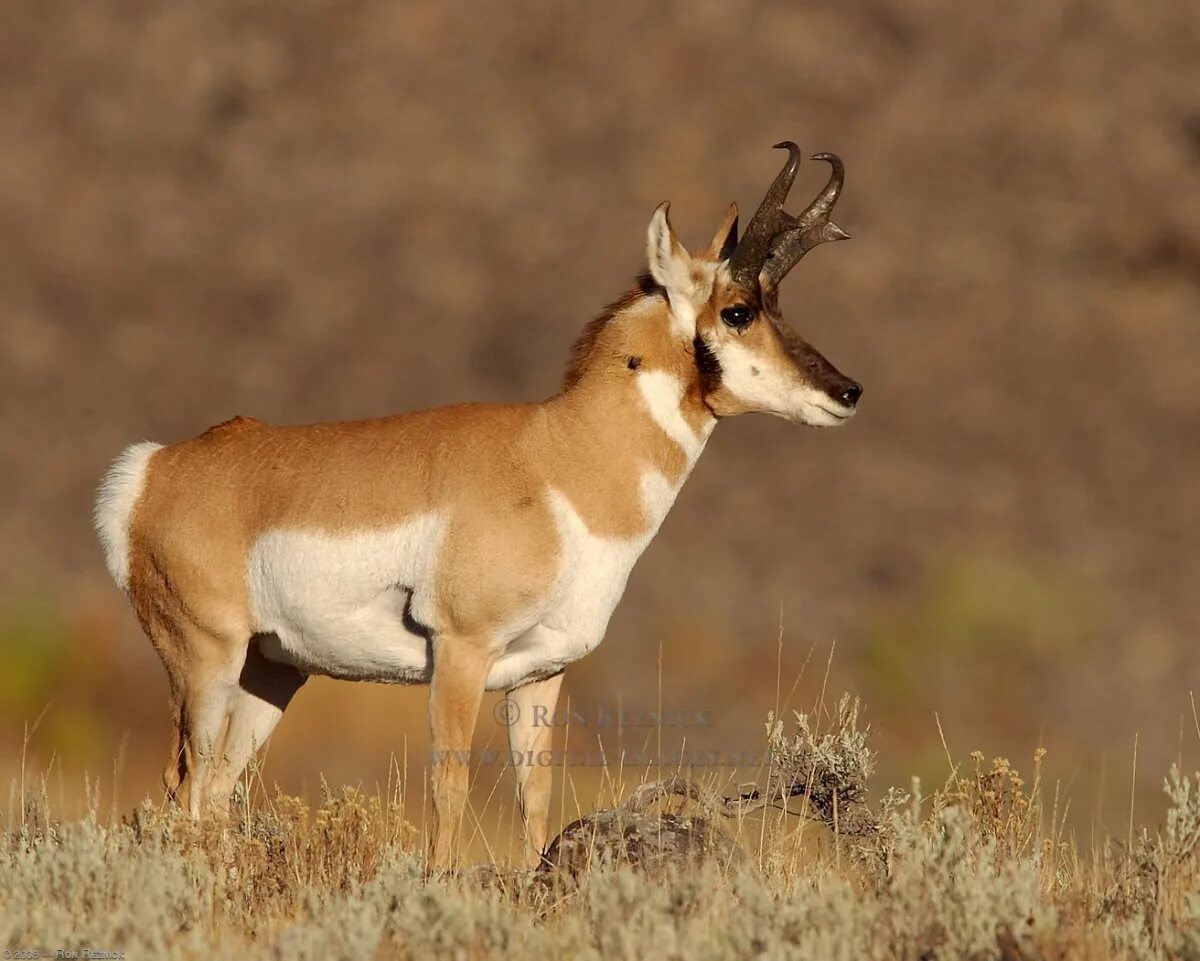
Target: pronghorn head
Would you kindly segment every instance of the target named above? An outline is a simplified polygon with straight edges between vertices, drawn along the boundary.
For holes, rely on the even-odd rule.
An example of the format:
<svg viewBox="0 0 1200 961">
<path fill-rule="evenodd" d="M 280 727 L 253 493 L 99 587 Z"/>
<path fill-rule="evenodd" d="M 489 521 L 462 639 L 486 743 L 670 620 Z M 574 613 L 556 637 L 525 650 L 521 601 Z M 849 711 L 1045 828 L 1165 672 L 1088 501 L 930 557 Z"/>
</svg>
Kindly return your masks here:
<svg viewBox="0 0 1200 961">
<path fill-rule="evenodd" d="M 804 254 L 821 243 L 849 238 L 829 217 L 841 189 L 844 175 L 842 162 L 833 154 L 819 154 L 814 158 L 829 162 L 833 172 L 825 188 L 802 214 L 795 218 L 782 209 L 802 156 L 793 142 L 776 145 L 789 151 L 788 160 L 767 193 L 739 242 L 737 235 L 737 206 L 732 204 L 708 248 L 691 255 L 677 239 L 668 219 L 668 203 L 657 208 L 648 230 L 649 274 L 666 292 L 674 335 L 692 339 L 704 402 L 718 418 L 746 412 L 766 412 L 812 426 L 836 426 L 853 415 L 863 388 L 840 372 L 782 320 L 778 303 L 778 285 Z"/>
</svg>

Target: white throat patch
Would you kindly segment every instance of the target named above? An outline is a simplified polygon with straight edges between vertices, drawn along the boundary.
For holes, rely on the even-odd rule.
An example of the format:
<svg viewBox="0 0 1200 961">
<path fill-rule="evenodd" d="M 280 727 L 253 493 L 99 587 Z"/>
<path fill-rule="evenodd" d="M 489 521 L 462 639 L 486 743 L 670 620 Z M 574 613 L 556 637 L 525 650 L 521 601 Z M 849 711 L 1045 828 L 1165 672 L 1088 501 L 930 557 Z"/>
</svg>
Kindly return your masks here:
<svg viewBox="0 0 1200 961">
<path fill-rule="evenodd" d="M 664 371 L 648 370 L 637 373 L 637 383 L 644 403 L 652 418 L 665 433 L 680 446 L 688 460 L 689 469 L 700 455 L 715 424 L 715 418 L 709 417 L 698 432 L 693 430 L 684 417 L 681 408 L 685 385 L 681 379 Z"/>
</svg>

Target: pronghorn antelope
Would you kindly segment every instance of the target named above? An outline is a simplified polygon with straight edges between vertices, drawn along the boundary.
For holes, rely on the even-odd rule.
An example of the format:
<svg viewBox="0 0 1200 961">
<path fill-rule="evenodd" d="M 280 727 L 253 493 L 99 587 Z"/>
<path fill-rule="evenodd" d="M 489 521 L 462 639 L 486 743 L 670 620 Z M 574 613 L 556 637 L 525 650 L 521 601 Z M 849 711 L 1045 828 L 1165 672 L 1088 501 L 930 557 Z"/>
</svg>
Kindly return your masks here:
<svg viewBox="0 0 1200 961">
<path fill-rule="evenodd" d="M 139 443 L 122 452 L 100 485 L 94 519 L 110 570 L 168 670 L 175 729 L 165 776 L 167 791 L 197 817 L 209 806 L 226 807 L 237 780 L 308 676 L 431 685 L 429 716 L 435 758 L 430 866 L 451 865 L 468 784 L 467 758 L 483 691 L 506 690 L 517 706 L 508 734 L 514 752 L 548 749 L 551 728 L 533 725 L 534 705 L 554 709 L 565 667 L 598 645 L 635 562 L 655 534 L 720 418 L 764 411 L 812 426 L 836 426 L 852 416 L 862 390 L 781 321 L 776 291 L 785 274 L 814 246 L 848 236 L 829 219 L 843 183 L 843 165 L 833 154 L 816 155 L 833 167 L 828 184 L 799 218 L 782 210 L 801 158 L 796 144 L 785 142 L 789 156 L 739 242 L 736 205 L 731 205 L 709 246 L 692 254 L 674 236 L 665 202 L 655 210 L 647 232 L 648 269 L 636 286 L 589 324 L 576 343 L 561 392 L 539 404 L 463 405 L 369 420 L 281 428 L 240 416 L 177 444 Z M 535 858 L 547 842 L 550 768 L 533 765 L 516 769 L 528 849 Z"/>
</svg>

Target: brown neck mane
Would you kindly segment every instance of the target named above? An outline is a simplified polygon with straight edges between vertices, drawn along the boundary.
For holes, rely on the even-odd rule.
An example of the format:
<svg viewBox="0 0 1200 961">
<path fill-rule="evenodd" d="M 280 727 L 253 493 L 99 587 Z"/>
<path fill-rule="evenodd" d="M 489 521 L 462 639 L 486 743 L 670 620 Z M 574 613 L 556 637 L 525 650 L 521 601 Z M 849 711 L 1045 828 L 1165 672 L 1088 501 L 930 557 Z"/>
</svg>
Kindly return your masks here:
<svg viewBox="0 0 1200 961">
<path fill-rule="evenodd" d="M 573 345 L 562 387 L 563 391 L 569 390 L 577 384 L 594 361 L 593 355 L 598 341 L 602 333 L 615 316 L 631 307 L 644 298 L 664 296 L 664 290 L 646 271 L 637 277 L 634 285 L 615 301 L 605 307 L 601 313 L 587 324 Z"/>
</svg>

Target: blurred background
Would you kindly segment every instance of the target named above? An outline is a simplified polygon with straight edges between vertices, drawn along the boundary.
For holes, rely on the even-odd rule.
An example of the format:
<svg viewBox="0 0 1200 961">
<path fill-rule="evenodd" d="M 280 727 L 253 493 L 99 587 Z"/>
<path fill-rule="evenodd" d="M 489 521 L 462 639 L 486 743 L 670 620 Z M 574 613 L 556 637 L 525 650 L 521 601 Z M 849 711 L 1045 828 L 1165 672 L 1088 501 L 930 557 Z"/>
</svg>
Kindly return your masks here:
<svg viewBox="0 0 1200 961">
<path fill-rule="evenodd" d="M 1200 509 L 1200 6 L 1123 0 L 968 4 L 948 0 L 577 5 L 520 1 L 486 7 L 380 0 L 293 3 L 17 0 L 6 6 L 0 58 L 0 776 L 50 770 L 51 795 L 77 796 L 86 771 L 123 805 L 157 792 L 167 744 L 166 677 L 105 569 L 89 523 L 93 490 L 108 461 L 133 440 L 181 440 L 237 413 L 282 423 L 379 415 L 459 401 L 539 399 L 556 391 L 573 337 L 641 269 L 647 218 L 664 198 L 686 242 L 705 243 L 730 199 L 751 211 L 781 162 L 768 146 L 784 137 L 843 155 L 849 172 L 837 219 L 855 239 L 813 253 L 785 284 L 786 318 L 866 391 L 858 417 L 846 429 L 819 433 L 761 417 L 725 422 L 635 573 L 602 647 L 567 673 L 572 707 L 708 711 L 707 728 L 663 732 L 663 747 L 758 748 L 765 715 L 778 701 L 809 709 L 825 686 L 862 695 L 881 755 L 880 786 L 949 773 L 937 720 L 956 758 L 975 748 L 1022 763 L 1039 744 L 1079 819 L 1124 833 L 1136 735 L 1140 810 L 1153 810 L 1167 764 L 1200 755 L 1189 692 L 1200 684 Z M 316 681 L 302 690 L 272 743 L 265 778 L 312 795 L 321 778 L 375 785 L 387 780 L 391 752 L 402 753 L 418 800 L 426 747 L 424 691 Z M 825 167 L 807 164 L 795 189 L 797 210 L 824 182 Z M 504 744 L 485 706 L 479 744 Z M 580 729 L 571 747 L 619 735 Z"/>
</svg>

